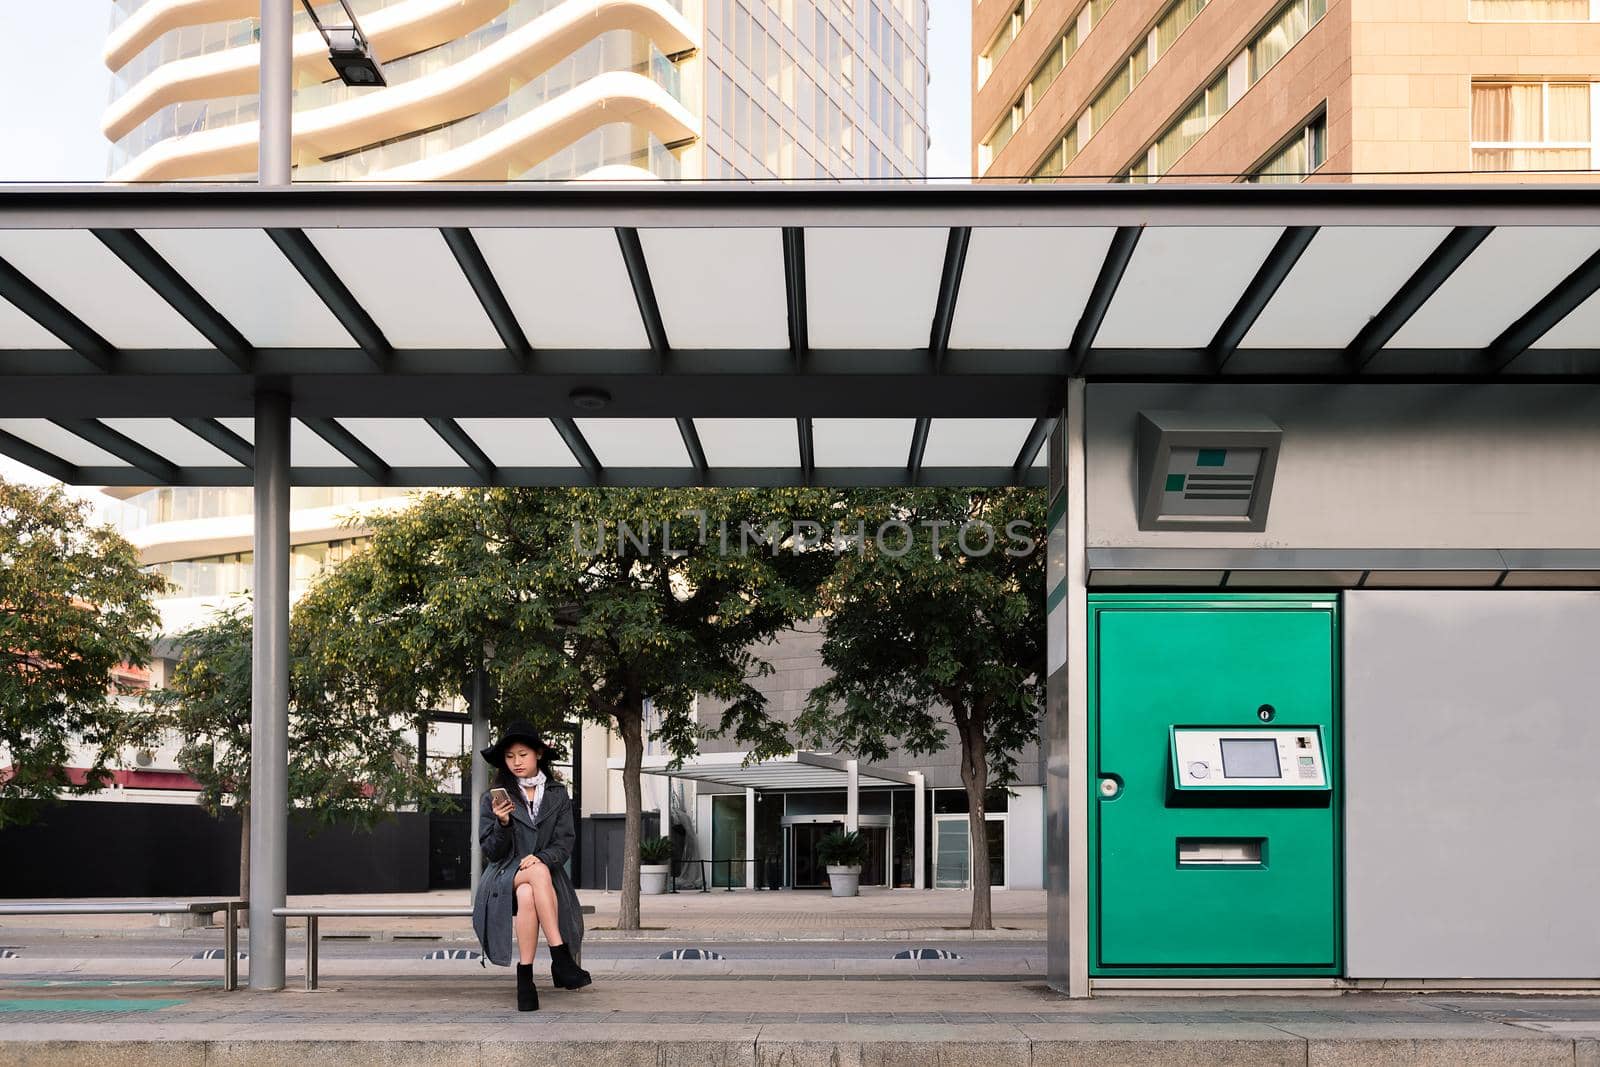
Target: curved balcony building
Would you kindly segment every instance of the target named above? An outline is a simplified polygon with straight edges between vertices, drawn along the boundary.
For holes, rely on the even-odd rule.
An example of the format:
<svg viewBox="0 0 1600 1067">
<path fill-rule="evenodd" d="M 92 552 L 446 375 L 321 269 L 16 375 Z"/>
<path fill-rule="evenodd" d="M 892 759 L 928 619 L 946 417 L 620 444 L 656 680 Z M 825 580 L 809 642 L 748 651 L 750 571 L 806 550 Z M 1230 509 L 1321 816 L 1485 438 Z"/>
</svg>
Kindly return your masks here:
<svg viewBox="0 0 1600 1067">
<path fill-rule="evenodd" d="M 386 88 L 349 88 L 336 78 L 321 37 L 303 12 L 296 15 L 293 154 L 297 180 L 566 180 L 584 178 L 912 178 L 924 172 L 926 153 L 926 0 L 526 0 L 351 0 L 387 76 Z M 251 0 L 114 0 L 112 26 L 103 55 L 115 78 L 102 129 L 112 146 L 112 179 L 131 181 L 254 178 L 258 140 L 259 5 Z M 318 13 L 332 26 L 344 21 L 339 4 L 319 0 Z"/>
</svg>

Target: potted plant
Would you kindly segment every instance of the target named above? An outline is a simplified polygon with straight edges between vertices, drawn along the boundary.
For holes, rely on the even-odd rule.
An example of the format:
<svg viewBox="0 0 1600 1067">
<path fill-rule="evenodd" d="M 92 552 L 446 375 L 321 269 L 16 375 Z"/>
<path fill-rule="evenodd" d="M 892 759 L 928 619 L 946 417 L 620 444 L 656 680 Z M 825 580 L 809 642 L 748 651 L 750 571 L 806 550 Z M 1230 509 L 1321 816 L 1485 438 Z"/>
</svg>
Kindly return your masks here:
<svg viewBox="0 0 1600 1067">
<path fill-rule="evenodd" d="M 822 838 L 817 847 L 817 856 L 826 866 L 832 897 L 849 897 L 858 895 L 860 874 L 868 855 L 869 848 L 867 840 L 857 832 L 835 831 Z"/>
<path fill-rule="evenodd" d="M 672 840 L 666 837 L 641 840 L 640 847 L 641 866 L 640 871 L 640 891 L 642 895 L 659 895 L 666 892 L 672 854 Z"/>
</svg>

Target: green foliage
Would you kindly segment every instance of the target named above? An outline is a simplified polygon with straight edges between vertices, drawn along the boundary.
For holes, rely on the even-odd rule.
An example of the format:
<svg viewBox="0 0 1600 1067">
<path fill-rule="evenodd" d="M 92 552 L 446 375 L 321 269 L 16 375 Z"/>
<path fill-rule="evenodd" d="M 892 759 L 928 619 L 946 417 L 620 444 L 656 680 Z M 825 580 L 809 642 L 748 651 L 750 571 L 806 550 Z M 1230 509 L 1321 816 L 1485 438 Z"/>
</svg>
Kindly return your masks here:
<svg viewBox="0 0 1600 1067">
<path fill-rule="evenodd" d="M 109 527 L 89 524 L 86 505 L 69 499 L 59 488 L 37 489 L 0 481 L 0 747 L 10 768 L 0 775 L 0 826 L 28 818 L 29 800 L 52 799 L 60 792 L 83 793 L 103 788 L 109 778 L 108 764 L 122 748 L 143 741 L 143 716 L 118 704 L 112 691 L 112 670 L 121 664 L 144 666 L 159 618 L 151 599 L 166 587 L 163 578 L 141 572 L 135 548 Z M 83 745 L 90 762 L 84 782 L 72 783 L 65 773 L 75 742 Z"/>
<path fill-rule="evenodd" d="M 658 837 L 643 840 L 640 845 L 641 863 L 655 865 L 667 864 L 671 861 L 673 848 L 671 839 L 667 837 Z"/>
<path fill-rule="evenodd" d="M 867 839 L 859 833 L 836 830 L 824 836 L 816 845 L 816 855 L 824 865 L 842 867 L 859 867 L 864 865 L 869 855 L 869 845 Z"/>
<path fill-rule="evenodd" d="M 1016 535 L 1029 540 L 1044 537 L 1045 501 L 1039 490 L 912 489 L 859 491 L 846 497 L 847 526 L 863 520 L 870 531 L 892 516 L 910 528 L 868 540 L 865 552 L 842 554 L 822 600 L 827 626 L 821 655 L 832 677 L 812 691 L 795 727 L 803 742 L 837 748 L 871 761 L 886 759 L 892 744 L 911 755 L 924 755 L 944 749 L 953 737 L 960 749 L 960 773 L 968 797 L 973 895 L 972 928 L 991 927 L 984 792 L 1015 781 L 1017 753 L 1037 737 L 1045 693 L 1045 556 L 1035 543 L 1025 552 Z M 961 527 L 966 523 L 988 523 L 994 539 L 970 528 L 962 552 Z"/>
<path fill-rule="evenodd" d="M 904 553 L 899 530 L 885 535 L 886 552 L 869 536 L 865 553 L 844 553 L 823 595 L 827 627 L 821 654 L 833 677 L 812 692 L 796 726 L 805 742 L 831 745 L 869 760 L 885 760 L 895 739 L 911 755 L 927 755 L 947 747 L 951 726 L 963 747 L 975 743 L 988 757 L 988 783 L 1002 787 L 1015 779 L 1015 753 L 1036 738 L 1044 696 L 1044 553 L 1036 546 L 1024 555 L 1006 535 L 1007 524 L 1021 521 L 1034 539 L 1044 535 L 1044 493 L 1029 489 L 862 490 L 848 497 L 849 525 L 861 519 L 871 531 L 888 515 L 908 523 L 915 542 Z M 982 556 L 961 553 L 958 530 L 967 520 L 987 522 L 997 533 L 993 549 Z M 975 530 L 968 535 L 968 546 L 981 551 L 985 536 Z"/>
<path fill-rule="evenodd" d="M 621 928 L 637 928 L 637 873 L 640 825 L 639 769 L 646 698 L 655 711 L 653 736 L 678 759 L 691 755 L 707 733 L 728 734 L 760 759 L 790 750 L 784 726 L 768 719 L 764 698 L 750 680 L 772 670 L 751 649 L 816 610 L 816 589 L 834 562 L 830 553 L 721 552 L 719 531 L 725 521 L 736 536 L 742 522 L 760 528 L 826 513 L 830 497 L 813 490 L 498 488 L 430 493 L 402 512 L 370 517 L 371 547 L 320 581 L 300 604 L 314 655 L 329 666 L 319 673 L 336 703 L 378 704 L 396 710 L 436 706 L 467 689 L 489 643 L 497 722 L 520 718 L 551 732 L 575 718 L 616 729 L 625 743 L 624 792 L 627 807 Z M 692 714 L 698 694 L 710 696 L 724 709 L 719 723 L 699 723 Z M 671 551 L 662 545 L 663 523 L 671 527 Z M 636 539 L 619 537 L 619 523 L 626 523 Z"/>
<path fill-rule="evenodd" d="M 298 810 L 320 822 L 344 821 L 367 827 L 389 816 L 398 805 L 416 804 L 426 810 L 441 803 L 438 774 L 421 775 L 416 765 L 415 748 L 405 732 L 410 720 L 378 702 L 358 699 L 361 688 L 347 685 L 339 665 L 316 655 L 324 620 L 304 617 L 297 606 L 291 621 L 291 691 L 288 792 Z M 200 803 L 214 815 L 229 807 L 248 807 L 250 784 L 251 671 L 252 616 L 249 603 L 237 603 L 177 638 L 182 651 L 166 687 L 147 695 L 159 725 L 180 738 L 179 765 L 201 784 Z"/>
</svg>

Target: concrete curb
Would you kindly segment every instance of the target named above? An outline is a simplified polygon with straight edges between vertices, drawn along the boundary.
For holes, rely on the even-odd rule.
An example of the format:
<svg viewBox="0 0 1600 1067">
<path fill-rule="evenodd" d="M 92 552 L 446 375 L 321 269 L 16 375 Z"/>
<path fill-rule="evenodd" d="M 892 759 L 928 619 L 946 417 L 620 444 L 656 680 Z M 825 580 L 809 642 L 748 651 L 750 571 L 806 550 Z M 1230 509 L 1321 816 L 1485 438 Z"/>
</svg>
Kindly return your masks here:
<svg viewBox="0 0 1600 1067">
<path fill-rule="evenodd" d="M 845 1067 L 1078 1067 L 1082 1065 L 1137 1064 L 1141 1067 L 1244 1065 L 1251 1067 L 1362 1067 L 1387 1064 L 1460 1067 L 1467 1065 L 1548 1065 L 1595 1067 L 1600 1063 L 1600 1041 L 1534 1035 L 1472 1038 L 1382 1037 L 1377 1026 L 1372 1035 L 1313 1039 L 1257 1025 L 1112 1027 L 1097 1025 L 1058 1027 L 1075 1033 L 1046 1036 L 1003 1025 L 839 1026 L 826 1039 L 805 1026 L 653 1027 L 650 1036 L 640 1036 L 637 1028 L 545 1024 L 497 1027 L 480 1039 L 465 1039 L 468 1029 L 423 1040 L 300 1040 L 276 1037 L 263 1026 L 247 1036 L 208 1039 L 63 1041 L 41 1035 L 0 1040 L 0 1067 L 250 1067 L 291 1063 L 301 1067 L 459 1067 L 523 1067 L 530 1062 L 557 1067 Z"/>
</svg>

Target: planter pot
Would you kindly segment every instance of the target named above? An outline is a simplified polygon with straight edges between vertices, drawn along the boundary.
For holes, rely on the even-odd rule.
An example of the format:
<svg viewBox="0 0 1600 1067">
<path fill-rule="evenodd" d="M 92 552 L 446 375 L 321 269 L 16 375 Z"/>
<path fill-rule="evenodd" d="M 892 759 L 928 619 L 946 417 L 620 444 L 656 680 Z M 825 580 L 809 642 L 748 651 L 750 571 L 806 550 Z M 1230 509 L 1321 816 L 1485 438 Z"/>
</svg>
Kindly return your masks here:
<svg viewBox="0 0 1600 1067">
<path fill-rule="evenodd" d="M 656 865 L 647 865 L 640 866 L 640 889 L 641 895 L 660 895 L 666 892 L 670 866 L 666 864 Z"/>
<path fill-rule="evenodd" d="M 860 874 L 862 870 L 862 866 L 838 866 L 828 865 L 827 870 L 832 896 L 837 897 L 853 897 L 858 895 Z"/>
</svg>

